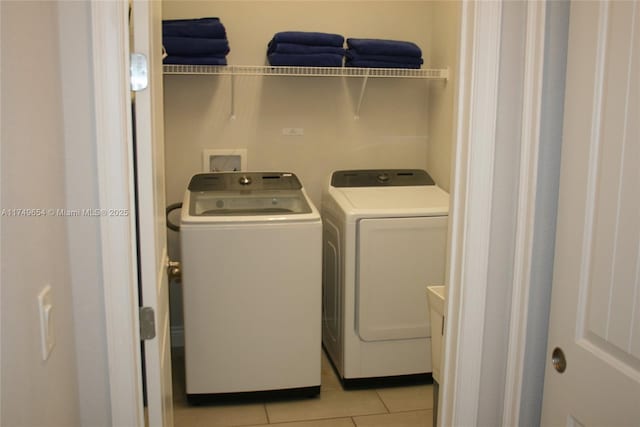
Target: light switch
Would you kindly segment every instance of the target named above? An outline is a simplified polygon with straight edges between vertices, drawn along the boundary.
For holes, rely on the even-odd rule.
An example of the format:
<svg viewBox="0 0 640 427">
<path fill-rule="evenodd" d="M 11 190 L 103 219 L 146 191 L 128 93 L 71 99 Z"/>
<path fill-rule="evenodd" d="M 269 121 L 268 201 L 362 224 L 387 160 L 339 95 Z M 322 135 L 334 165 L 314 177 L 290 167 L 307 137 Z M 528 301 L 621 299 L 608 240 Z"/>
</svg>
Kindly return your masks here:
<svg viewBox="0 0 640 427">
<path fill-rule="evenodd" d="M 40 320 L 41 353 L 43 362 L 48 359 L 55 344 L 54 317 L 53 303 L 51 293 L 51 286 L 47 284 L 37 296 Z"/>
</svg>

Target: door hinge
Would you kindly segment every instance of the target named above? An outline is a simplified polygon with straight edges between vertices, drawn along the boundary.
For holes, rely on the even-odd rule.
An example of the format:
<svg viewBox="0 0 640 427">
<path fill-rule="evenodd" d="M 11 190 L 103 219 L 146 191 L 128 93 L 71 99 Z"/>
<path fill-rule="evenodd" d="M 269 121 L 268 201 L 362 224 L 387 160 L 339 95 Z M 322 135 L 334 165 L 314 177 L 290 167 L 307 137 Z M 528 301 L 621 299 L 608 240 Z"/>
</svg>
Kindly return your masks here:
<svg viewBox="0 0 640 427">
<path fill-rule="evenodd" d="M 141 340 L 147 340 L 155 338 L 156 334 L 155 325 L 155 316 L 154 311 L 152 307 L 139 307 L 140 329 L 140 334 Z"/>
<path fill-rule="evenodd" d="M 135 92 L 143 90 L 148 87 L 148 66 L 147 59 L 145 55 L 140 53 L 130 53 L 130 78 L 131 90 Z"/>
</svg>

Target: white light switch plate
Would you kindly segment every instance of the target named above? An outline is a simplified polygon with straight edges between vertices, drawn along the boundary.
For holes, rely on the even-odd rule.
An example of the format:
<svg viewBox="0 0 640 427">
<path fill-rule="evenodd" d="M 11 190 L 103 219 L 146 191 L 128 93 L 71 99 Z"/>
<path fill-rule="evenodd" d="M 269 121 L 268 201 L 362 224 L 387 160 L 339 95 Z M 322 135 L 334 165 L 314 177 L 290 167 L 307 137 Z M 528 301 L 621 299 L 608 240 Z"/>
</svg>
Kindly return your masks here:
<svg viewBox="0 0 640 427">
<path fill-rule="evenodd" d="M 40 320 L 41 351 L 42 359 L 45 362 L 49 357 L 55 344 L 55 340 L 53 310 L 53 305 L 50 285 L 46 285 L 38 295 L 38 304 Z"/>
</svg>

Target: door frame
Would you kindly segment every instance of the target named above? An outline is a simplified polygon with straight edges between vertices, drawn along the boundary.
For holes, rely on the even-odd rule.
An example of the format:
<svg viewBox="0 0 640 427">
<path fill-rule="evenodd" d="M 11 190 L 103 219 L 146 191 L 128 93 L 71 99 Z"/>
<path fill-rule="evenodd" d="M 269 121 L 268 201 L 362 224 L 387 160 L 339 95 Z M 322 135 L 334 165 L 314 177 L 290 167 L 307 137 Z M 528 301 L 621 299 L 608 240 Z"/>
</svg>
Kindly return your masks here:
<svg viewBox="0 0 640 427">
<path fill-rule="evenodd" d="M 525 372 L 525 351 L 529 342 L 539 341 L 541 333 L 545 338 L 549 307 L 540 307 L 539 312 L 530 312 L 531 296 L 535 284 L 532 279 L 534 269 L 550 269 L 551 265 L 540 265 L 539 255 L 534 252 L 534 237 L 538 231 L 537 222 L 549 215 L 555 218 L 557 201 L 548 199 L 549 183 L 538 176 L 539 167 L 542 103 L 544 94 L 547 24 L 547 2 L 527 1 L 526 6 L 526 26 L 522 30 L 525 42 L 524 55 L 501 50 L 503 40 L 511 35 L 501 32 L 514 17 L 504 13 L 502 2 L 462 2 L 455 145 L 450 218 L 448 285 L 443 363 L 443 383 L 440 388 L 439 425 L 479 425 L 480 397 L 483 357 L 505 354 L 506 365 L 503 389 L 483 391 L 502 395 L 501 420 L 503 426 L 534 424 L 535 410 L 521 414 L 524 402 L 534 401 L 541 406 L 541 389 L 523 388 L 526 378 L 531 381 L 531 373 Z M 500 161 L 494 150 L 500 116 L 497 110 L 506 108 L 517 111 L 521 118 L 519 143 L 519 155 L 507 160 L 518 163 L 515 225 L 492 223 L 492 201 L 500 183 L 494 181 L 496 162 Z M 503 288 L 510 305 L 510 314 L 506 320 L 487 313 L 489 289 L 488 274 L 490 266 L 503 265 L 513 266 L 512 281 Z M 521 64 L 523 70 L 521 103 L 512 98 L 500 98 L 500 62 Z M 490 258 L 492 233 L 513 236 L 513 253 Z M 506 344 L 493 348 L 494 343 L 486 339 L 486 328 L 503 328 L 507 329 Z M 553 233 L 537 243 L 553 249 L 554 238 Z M 538 356 L 537 365 L 545 362 L 543 354 Z M 550 293 L 550 287 L 542 292 Z"/>
<path fill-rule="evenodd" d="M 494 147 L 497 118 L 498 86 L 502 9 L 501 2 L 462 2 L 460 59 L 456 135 L 454 157 L 448 277 L 449 288 L 446 325 L 448 333 L 444 345 L 443 383 L 441 389 L 440 425 L 476 425 L 478 411 L 482 355 L 488 349 L 482 331 L 488 318 L 485 312 L 489 259 L 486 255 L 490 243 L 491 205 L 493 191 Z M 127 2 L 92 2 L 91 7 L 99 200 L 99 208 L 126 207 L 131 214 L 128 218 L 101 216 L 101 240 L 112 425 L 144 426 L 138 318 L 138 300 L 133 199 L 131 112 L 129 93 L 129 59 Z M 506 379 L 505 422 L 517 420 L 522 397 L 522 363 L 526 342 L 528 294 L 530 289 L 531 247 L 535 217 L 537 160 L 539 120 L 540 71 L 543 59 L 537 50 L 526 57 L 536 71 L 527 80 L 525 93 L 530 93 L 526 106 L 512 105 L 523 110 L 524 159 L 515 159 L 528 167 L 521 169 L 516 252 L 515 262 L 518 273 L 514 286 L 508 350 L 509 367 L 515 371 Z M 527 30 L 527 38 L 543 44 L 545 3 L 530 2 L 528 7 L 537 17 Z M 464 387 L 465 393 L 455 393 Z"/>
<path fill-rule="evenodd" d="M 438 414 L 438 425 L 477 425 L 482 359 L 484 339 L 486 297 L 488 286 L 489 251 L 494 181 L 494 157 L 496 136 L 502 6 L 501 2 L 462 2 L 461 9 L 460 41 L 456 125 L 456 138 L 453 161 L 449 241 L 449 262 L 446 281 L 448 286 L 445 313 L 445 334 L 443 342 L 443 361 Z"/>
<path fill-rule="evenodd" d="M 543 93 L 546 31 L 546 2 L 533 1 L 527 3 L 527 11 L 525 37 L 524 76 L 521 136 L 520 171 L 518 190 L 513 282 L 509 331 L 503 414 L 503 426 L 521 425 L 520 414 L 525 368 L 525 354 L 528 337 L 527 332 L 534 260 L 534 238 L 539 187 L 539 154 L 541 146 L 542 102 Z"/>
<path fill-rule="evenodd" d="M 91 2 L 91 9 L 95 111 L 96 145 L 99 203 L 99 209 L 123 208 L 128 209 L 129 215 L 124 217 L 100 215 L 100 229 L 108 369 L 112 425 L 144 426 L 143 396 L 139 322 L 139 299 L 137 281 L 137 266 L 134 197 L 136 185 L 133 174 L 133 145 L 129 66 L 129 39 L 128 2 L 123 1 Z"/>
</svg>

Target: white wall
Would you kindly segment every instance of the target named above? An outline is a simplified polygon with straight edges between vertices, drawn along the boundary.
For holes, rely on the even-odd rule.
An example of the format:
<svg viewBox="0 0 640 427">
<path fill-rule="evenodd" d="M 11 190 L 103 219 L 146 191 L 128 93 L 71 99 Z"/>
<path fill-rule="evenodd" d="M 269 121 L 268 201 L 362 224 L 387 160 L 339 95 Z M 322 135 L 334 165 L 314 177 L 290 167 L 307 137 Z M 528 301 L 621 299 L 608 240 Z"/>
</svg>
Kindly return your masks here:
<svg viewBox="0 0 640 427">
<path fill-rule="evenodd" d="M 358 121 L 354 117 L 361 79 L 319 78 L 242 77 L 237 79 L 236 104 L 236 120 L 230 120 L 229 78 L 171 76 L 165 78 L 165 109 L 166 125 L 168 201 L 179 201 L 191 175 L 201 171 L 201 149 L 206 148 L 248 148 L 249 170 L 289 170 L 298 174 L 314 202 L 319 206 L 321 187 L 331 170 L 341 168 L 386 167 L 426 167 L 427 110 L 426 105 L 428 81 L 370 81 Z M 204 16 L 220 16 L 227 29 L 231 50 L 227 60 L 232 64 L 251 65 L 265 65 L 266 45 L 275 32 L 292 29 L 332 32 L 355 37 L 384 37 L 416 41 L 428 53 L 427 4 L 422 2 L 399 2 L 395 9 L 390 8 L 391 2 L 293 2 L 244 2 L 213 1 L 209 2 L 164 2 L 164 18 Z M 281 134 L 282 127 L 303 127 L 304 137 L 286 137 Z M 394 22 L 405 22 L 409 25 L 397 26 Z"/>
<path fill-rule="evenodd" d="M 429 140 L 427 146 L 427 169 L 436 182 L 446 191 L 450 191 L 451 166 L 453 159 L 453 142 L 455 138 L 455 98 L 458 80 L 457 75 L 460 38 L 460 3 L 456 1 L 434 1 L 430 3 L 431 13 L 429 26 L 431 47 L 429 53 L 431 63 L 438 67 L 449 67 L 450 78 L 446 84 L 440 83 L 434 83 L 430 85 L 428 109 L 428 118 Z"/>
<path fill-rule="evenodd" d="M 1 305 L 2 327 L 2 425 L 11 426 L 80 425 L 73 316 L 73 306 L 66 219 L 62 217 L 2 216 L 2 300 Z M 65 158 L 60 62 L 57 54 L 59 49 L 57 4 L 53 2 L 11 2 L 1 1 L 2 108 L 1 145 L 2 155 L 2 208 L 62 208 L 66 207 Z M 41 361 L 39 335 L 39 319 L 36 296 L 46 283 L 52 286 L 56 344 L 48 361 Z"/>
<path fill-rule="evenodd" d="M 103 291 L 101 275 L 99 223 L 96 217 L 50 216 L 42 218 L 17 218 L 2 216 L 2 425 L 54 425 L 67 426 L 78 425 L 111 426 Z M 95 135 L 93 97 L 90 2 L 2 2 L 2 208 L 23 207 L 83 209 L 97 207 Z M 39 359 L 38 324 L 35 296 L 45 282 L 53 286 L 56 344 L 50 360 L 43 362 Z"/>
<path fill-rule="evenodd" d="M 230 78 L 210 76 L 165 76 L 165 114 L 167 162 L 167 202 L 180 202 L 191 174 L 201 172 L 201 153 L 204 148 L 248 148 L 248 168 L 252 170 L 290 170 L 299 174 L 313 201 L 319 205 L 322 186 L 332 170 L 343 168 L 412 167 L 427 168 L 429 140 L 429 97 L 448 91 L 451 101 L 442 109 L 450 115 L 443 119 L 451 129 L 454 81 L 444 86 L 443 81 L 370 79 L 358 120 L 354 118 L 361 82 L 359 78 L 236 77 L 236 119 L 230 119 Z M 445 21 L 452 22 L 451 28 L 457 28 L 456 3 L 420 1 L 300 1 L 165 1 L 162 6 L 164 19 L 207 16 L 219 16 L 226 27 L 231 49 L 228 59 L 229 64 L 250 65 L 265 65 L 266 45 L 276 31 L 301 30 L 333 32 L 349 37 L 375 37 L 415 41 L 422 49 L 426 67 L 445 68 L 456 56 L 447 54 L 454 43 L 446 39 L 439 14 L 433 21 L 438 22 L 439 34 L 432 37 L 432 17 L 437 5 L 446 10 Z M 437 143 L 443 147 L 432 151 L 446 153 L 434 177 L 439 184 L 448 189 L 451 140 L 440 137 Z M 303 127 L 303 137 L 282 136 L 283 127 Z M 438 47 L 438 61 L 431 61 L 434 38 L 446 48 Z"/>
</svg>

